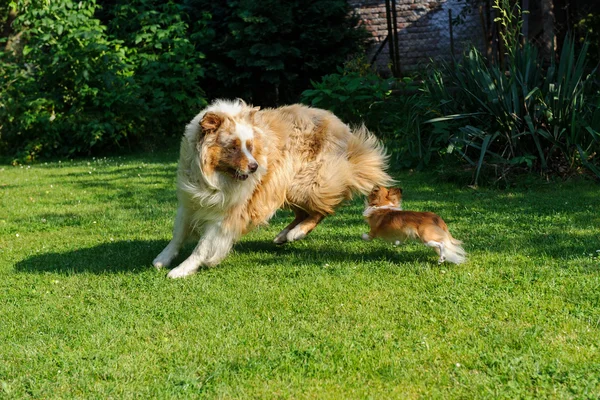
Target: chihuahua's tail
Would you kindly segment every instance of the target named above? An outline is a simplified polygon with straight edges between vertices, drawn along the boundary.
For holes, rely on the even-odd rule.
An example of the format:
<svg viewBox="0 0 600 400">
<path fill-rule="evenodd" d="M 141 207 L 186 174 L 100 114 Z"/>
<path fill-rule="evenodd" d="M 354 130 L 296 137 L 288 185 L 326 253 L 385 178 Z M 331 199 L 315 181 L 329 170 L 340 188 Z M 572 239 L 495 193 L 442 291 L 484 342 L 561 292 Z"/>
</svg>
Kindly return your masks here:
<svg viewBox="0 0 600 400">
<path fill-rule="evenodd" d="M 456 239 L 448 232 L 446 237 L 444 240 L 444 251 L 445 259 L 450 262 L 457 264 L 460 264 L 466 261 L 466 257 L 467 253 L 462 246 L 462 241 Z"/>
</svg>

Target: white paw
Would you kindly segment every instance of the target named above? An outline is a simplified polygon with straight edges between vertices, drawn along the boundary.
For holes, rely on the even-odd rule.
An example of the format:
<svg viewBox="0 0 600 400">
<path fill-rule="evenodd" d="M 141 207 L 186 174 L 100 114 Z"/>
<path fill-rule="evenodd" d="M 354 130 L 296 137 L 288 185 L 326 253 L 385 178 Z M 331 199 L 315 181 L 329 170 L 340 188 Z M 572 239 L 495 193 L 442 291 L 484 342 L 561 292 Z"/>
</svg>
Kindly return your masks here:
<svg viewBox="0 0 600 400">
<path fill-rule="evenodd" d="M 292 242 L 298 240 L 300 240 L 306 237 L 306 233 L 305 233 L 301 230 L 299 226 L 297 226 L 287 233 L 286 238 L 288 242 Z"/>
<path fill-rule="evenodd" d="M 154 259 L 152 263 L 155 268 L 160 269 L 164 267 L 166 267 L 170 265 L 170 263 L 174 257 L 167 256 L 162 253 L 161 253 Z"/>
<path fill-rule="evenodd" d="M 288 230 L 284 230 L 278 234 L 273 241 L 276 244 L 283 244 L 287 242 L 287 235 L 289 232 Z"/>
<path fill-rule="evenodd" d="M 438 259 L 438 263 L 440 264 L 445 262 L 445 257 L 441 257 Z"/>
<path fill-rule="evenodd" d="M 366 241 L 370 241 L 371 239 L 371 238 L 367 233 L 363 233 L 361 236 L 362 239 Z"/>
<path fill-rule="evenodd" d="M 172 279 L 181 278 L 194 274 L 195 271 L 189 271 L 178 267 L 172 270 L 168 273 L 167 277 Z"/>
</svg>

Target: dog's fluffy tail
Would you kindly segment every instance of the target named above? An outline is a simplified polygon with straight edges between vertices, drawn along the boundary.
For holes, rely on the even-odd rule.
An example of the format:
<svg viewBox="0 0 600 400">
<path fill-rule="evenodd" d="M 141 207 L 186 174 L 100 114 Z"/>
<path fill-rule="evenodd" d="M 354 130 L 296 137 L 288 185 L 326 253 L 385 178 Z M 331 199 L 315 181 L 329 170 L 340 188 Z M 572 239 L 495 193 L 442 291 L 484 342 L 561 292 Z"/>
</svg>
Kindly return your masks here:
<svg viewBox="0 0 600 400">
<path fill-rule="evenodd" d="M 456 239 L 448 232 L 446 237 L 444 240 L 444 251 L 445 259 L 450 262 L 457 264 L 460 264 L 466 261 L 466 252 L 461 245 L 462 245 L 462 241 Z"/>
<path fill-rule="evenodd" d="M 385 171 L 389 157 L 382 143 L 362 125 L 354 130 L 348 142 L 347 153 L 351 176 L 350 181 L 351 189 L 362 194 L 368 194 L 376 184 L 387 187 L 393 185 L 394 181 Z"/>
</svg>

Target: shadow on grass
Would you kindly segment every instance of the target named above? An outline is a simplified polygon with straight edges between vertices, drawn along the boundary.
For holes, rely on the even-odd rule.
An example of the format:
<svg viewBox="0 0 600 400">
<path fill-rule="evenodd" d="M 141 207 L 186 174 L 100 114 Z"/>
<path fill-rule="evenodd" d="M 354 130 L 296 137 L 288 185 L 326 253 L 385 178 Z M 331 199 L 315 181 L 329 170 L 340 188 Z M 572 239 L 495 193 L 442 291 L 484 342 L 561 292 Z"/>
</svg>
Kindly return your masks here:
<svg viewBox="0 0 600 400">
<path fill-rule="evenodd" d="M 100 274 L 123 273 L 140 273 L 152 268 L 151 261 L 169 243 L 163 239 L 153 241 L 126 241 L 106 243 L 93 247 L 60 253 L 48 253 L 32 256 L 15 264 L 15 271 L 23 273 L 55 273 L 71 275 L 83 273 Z M 236 263 L 236 255 L 242 256 L 244 264 L 250 262 L 260 267 L 276 265 L 322 265 L 326 263 L 357 263 L 388 261 L 399 264 L 421 262 L 437 266 L 435 254 L 425 248 L 415 251 L 406 251 L 391 247 L 374 246 L 368 249 L 338 250 L 315 243 L 308 246 L 300 244 L 287 244 L 280 247 L 269 241 L 247 240 L 234 245 L 233 253 L 228 256 L 227 263 Z M 174 267 L 187 257 L 194 248 L 194 243 L 184 245 L 179 255 L 173 262 Z"/>
<path fill-rule="evenodd" d="M 351 264 L 386 261 L 401 265 L 407 263 L 429 263 L 437 266 L 437 255 L 427 248 L 406 250 L 401 247 L 396 249 L 390 245 L 381 246 L 375 245 L 367 248 L 343 249 L 335 249 L 329 246 L 319 245 L 313 245 L 305 246 L 298 243 L 292 243 L 279 246 L 267 241 L 245 241 L 235 246 L 234 251 L 247 257 L 260 266 L 267 266 L 285 264 L 293 265 L 306 264 L 322 265 L 326 263 L 342 263 Z"/>
<path fill-rule="evenodd" d="M 48 253 L 32 256 L 15 264 L 15 268 L 18 272 L 35 273 L 43 273 L 47 272 L 67 274 L 88 273 L 96 274 L 130 272 L 136 273 L 143 272 L 150 268 L 153 257 L 160 252 L 168 242 L 162 240 L 154 241 L 125 241 L 104 243 L 97 246 L 60 253 Z"/>
</svg>

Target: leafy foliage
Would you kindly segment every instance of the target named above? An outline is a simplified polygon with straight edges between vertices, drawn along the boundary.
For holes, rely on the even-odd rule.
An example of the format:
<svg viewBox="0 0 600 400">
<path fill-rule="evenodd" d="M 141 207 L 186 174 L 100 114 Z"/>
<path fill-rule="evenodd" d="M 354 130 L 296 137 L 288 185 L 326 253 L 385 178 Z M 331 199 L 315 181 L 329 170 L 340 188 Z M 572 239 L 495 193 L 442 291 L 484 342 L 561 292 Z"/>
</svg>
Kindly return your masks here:
<svg viewBox="0 0 600 400">
<path fill-rule="evenodd" d="M 370 113 L 373 107 L 389 98 L 393 81 L 392 79 L 383 79 L 373 73 L 363 75 L 358 72 L 345 72 L 340 68 L 337 73 L 324 76 L 320 82 L 312 82 L 313 89 L 306 90 L 302 94 L 302 102 L 317 107 L 328 109 L 334 113 L 344 121 L 358 123 L 370 119 Z"/>
<path fill-rule="evenodd" d="M 118 3 L 111 9 L 114 14 L 108 30 L 96 16 L 97 6 L 95 2 L 74 2 L 70 0 L 61 0 L 50 2 L 39 1 L 31 3 L 24 1 L 18 3 L 19 16 L 16 22 L 18 28 L 24 31 L 26 44 L 22 52 L 3 53 L 1 61 L 5 71 L 1 77 L 3 89 L 0 93 L 0 139 L 6 151 L 17 155 L 17 161 L 31 161 L 39 156 L 79 154 L 119 146 L 130 141 L 170 132 L 173 126 L 181 126 L 189 117 L 189 110 L 195 111 L 205 103 L 204 94 L 197 83 L 202 71 L 197 62 L 201 56 L 185 36 L 187 25 L 180 19 L 178 7 L 172 1 L 155 7 L 147 1 Z"/>
<path fill-rule="evenodd" d="M 143 106 L 136 96 L 137 86 L 133 78 L 133 69 L 126 62 L 126 53 L 120 42 L 107 40 L 104 28 L 94 16 L 95 2 L 75 2 L 67 0 L 29 4 L 19 3 L 21 14 L 15 23 L 25 31 L 26 44 L 21 53 L 3 53 L 0 60 L 4 71 L 0 77 L 0 140 L 11 150 L 17 150 L 21 160 L 30 161 L 39 155 L 83 153 L 98 145 L 119 144 L 134 132 L 132 125 L 135 121 L 135 116 Z"/>
<path fill-rule="evenodd" d="M 16 161 L 30 161 L 41 156 L 80 154 L 115 148 L 127 143 L 155 141 L 164 136 L 180 132 L 184 123 L 206 103 L 203 87 L 209 90 L 209 97 L 241 97 L 264 106 L 284 102 L 295 102 L 310 81 L 332 71 L 361 46 L 367 32 L 355 28 L 357 18 L 349 15 L 349 7 L 344 0 L 331 0 L 308 3 L 297 0 L 256 2 L 247 0 L 220 2 L 201 0 L 95 0 L 84 2 L 69 0 L 15 0 L 0 8 L 15 10 L 19 18 L 11 25 L 12 39 L 20 37 L 20 45 L 0 53 L 0 151 L 16 156 Z M 0 25 L 8 25 L 9 18 L 1 18 Z"/>
<path fill-rule="evenodd" d="M 501 174 L 516 166 L 544 171 L 551 171 L 563 174 L 572 172 L 583 165 L 600 177 L 600 172 L 593 159 L 600 144 L 600 127 L 598 120 L 597 86 L 593 79 L 594 71 L 590 73 L 586 66 L 587 43 L 577 52 L 573 39 L 566 39 L 558 62 L 553 61 L 544 75 L 537 49 L 528 44 L 522 45 L 515 39 L 505 39 L 505 44 L 509 45 L 507 71 L 496 65 L 488 66 L 479 52 L 473 49 L 459 61 L 432 74 L 427 86 L 430 97 L 437 100 L 437 110 L 445 117 L 435 118 L 430 122 L 445 123 L 456 128 L 456 133 L 451 136 L 449 151 L 457 151 L 465 160 L 477 169 L 473 180 L 477 183 L 481 169 L 486 164 L 493 164 Z"/>
<path fill-rule="evenodd" d="M 587 40 L 589 44 L 588 55 L 591 62 L 596 64 L 600 63 L 600 15 L 597 11 L 596 13 L 589 13 L 581 17 L 575 25 L 575 30 L 577 33 L 579 42 L 582 43 Z"/>
<path fill-rule="evenodd" d="M 128 62 L 133 65 L 136 82 L 140 88 L 138 95 L 144 102 L 147 108 L 146 113 L 154 118 L 153 125 L 162 132 L 171 133 L 172 127 L 182 127 L 185 122 L 189 120 L 190 116 L 206 104 L 205 95 L 199 84 L 205 70 L 200 64 L 204 58 L 204 54 L 196 50 L 189 37 L 188 23 L 184 19 L 184 7 L 172 1 L 144 0 L 120 0 L 109 9 L 108 33 L 113 40 L 122 40 L 128 51 Z M 197 24 L 202 24 L 203 20 L 198 20 Z"/>
<path fill-rule="evenodd" d="M 350 8 L 345 0 L 304 1 L 298 0 L 271 0 L 259 1 L 247 0 L 220 2 L 209 0 L 186 0 L 186 4 L 193 20 L 203 20 L 203 15 L 209 13 L 213 18 L 200 28 L 195 27 L 194 31 L 199 33 L 193 37 L 198 49 L 206 53 L 210 63 L 207 69 L 204 85 L 209 93 L 230 97 L 242 97 L 262 105 L 296 102 L 301 91 L 307 88 L 311 80 L 315 80 L 326 74 L 334 72 L 352 54 L 357 52 L 367 36 L 365 29 L 356 29 L 358 17 L 350 15 Z"/>
</svg>

